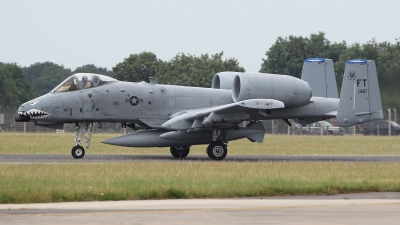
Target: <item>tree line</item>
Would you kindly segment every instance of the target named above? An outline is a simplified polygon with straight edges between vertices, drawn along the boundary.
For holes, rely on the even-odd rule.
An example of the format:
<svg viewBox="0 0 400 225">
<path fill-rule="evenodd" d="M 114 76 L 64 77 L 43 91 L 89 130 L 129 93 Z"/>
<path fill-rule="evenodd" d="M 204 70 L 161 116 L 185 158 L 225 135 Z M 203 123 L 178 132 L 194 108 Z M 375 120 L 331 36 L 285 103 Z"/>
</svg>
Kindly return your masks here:
<svg viewBox="0 0 400 225">
<path fill-rule="evenodd" d="M 400 107 L 400 92 L 399 88 L 400 82 L 400 39 L 395 39 L 396 43 L 391 43 L 386 41 L 379 43 L 374 39 L 363 44 L 357 43 L 349 45 L 344 41 L 337 43 L 332 43 L 325 37 L 325 33 L 321 32 L 317 34 L 311 34 L 310 37 L 294 36 L 284 37 L 286 38 L 278 37 L 275 43 L 269 49 L 266 53 L 267 58 L 263 60 L 260 71 L 264 73 L 274 73 L 291 75 L 300 78 L 302 70 L 302 66 L 305 59 L 317 57 L 322 58 L 328 58 L 333 59 L 336 78 L 339 89 L 342 82 L 345 65 L 347 60 L 360 58 L 371 60 L 375 60 L 377 68 L 378 77 L 382 100 L 383 107 L 397 108 Z"/>
<path fill-rule="evenodd" d="M 110 70 L 90 64 L 79 67 L 73 70 L 51 62 L 36 63 L 24 68 L 14 63 L 0 63 L 0 110 L 15 110 L 20 104 L 40 95 L 47 93 L 66 78 L 72 74 L 81 72 L 101 74 L 113 77 L 119 80 L 135 82 L 147 81 L 149 77 L 157 77 L 158 83 L 178 85 L 204 87 L 210 87 L 213 75 L 223 71 L 230 71 L 245 72 L 244 68 L 240 66 L 236 58 L 223 59 L 223 51 L 212 55 L 204 54 L 197 56 L 189 54 L 179 53 L 174 57 L 167 61 L 157 58 L 156 54 L 151 52 L 143 52 L 130 55 Z M 276 41 L 265 54 L 266 58 L 262 60 L 260 72 L 264 73 L 285 74 L 300 78 L 304 59 L 317 57 L 333 59 L 338 87 L 341 86 L 345 64 L 347 60 L 357 58 L 369 59 L 376 61 L 383 103 L 384 107 L 400 107 L 400 92 L 398 88 L 400 81 L 400 41 L 396 39 L 394 44 L 387 42 L 378 43 L 373 39 L 364 44 L 356 43 L 348 45 L 345 41 L 332 43 L 325 37 L 325 33 L 320 32 L 306 37 L 298 36 L 278 37 Z"/>
</svg>

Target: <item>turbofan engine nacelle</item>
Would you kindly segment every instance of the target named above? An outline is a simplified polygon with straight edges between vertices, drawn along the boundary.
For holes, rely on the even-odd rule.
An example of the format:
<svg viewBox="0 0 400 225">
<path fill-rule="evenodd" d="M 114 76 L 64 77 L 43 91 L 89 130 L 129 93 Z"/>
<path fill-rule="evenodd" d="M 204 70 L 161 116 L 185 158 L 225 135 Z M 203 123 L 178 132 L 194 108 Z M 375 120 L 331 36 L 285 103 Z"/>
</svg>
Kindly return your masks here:
<svg viewBox="0 0 400 225">
<path fill-rule="evenodd" d="M 239 72 L 221 72 L 216 74 L 215 74 L 213 78 L 211 88 L 218 89 L 232 90 L 233 81 L 236 75 L 241 74 L 243 73 Z"/>
<path fill-rule="evenodd" d="M 266 99 L 273 99 L 281 101 L 285 104 L 285 108 L 293 108 L 303 106 L 309 103 L 312 95 L 312 91 L 307 82 L 291 76 L 259 73 L 242 73 L 235 76 L 233 80 L 232 97 L 234 102 L 250 99 L 255 99 L 259 98 Z"/>
</svg>

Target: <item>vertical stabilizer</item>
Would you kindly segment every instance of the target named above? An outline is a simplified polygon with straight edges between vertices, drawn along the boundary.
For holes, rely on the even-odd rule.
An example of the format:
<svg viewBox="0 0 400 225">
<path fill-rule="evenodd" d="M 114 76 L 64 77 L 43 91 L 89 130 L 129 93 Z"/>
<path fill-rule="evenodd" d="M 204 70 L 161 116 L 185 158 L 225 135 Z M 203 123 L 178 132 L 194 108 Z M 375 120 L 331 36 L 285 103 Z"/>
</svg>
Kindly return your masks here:
<svg viewBox="0 0 400 225">
<path fill-rule="evenodd" d="M 344 73 L 337 117 L 338 123 L 342 126 L 346 127 L 373 120 L 382 119 L 383 117 L 383 113 L 380 93 L 375 62 L 372 60 L 354 59 L 346 62 L 346 65 Z"/>
<path fill-rule="evenodd" d="M 334 72 L 333 61 L 332 59 L 316 58 L 309 58 L 304 61 L 302 74 L 301 79 L 308 83 L 312 91 L 312 95 L 315 97 L 338 98 L 338 94 L 336 80 Z"/>
</svg>

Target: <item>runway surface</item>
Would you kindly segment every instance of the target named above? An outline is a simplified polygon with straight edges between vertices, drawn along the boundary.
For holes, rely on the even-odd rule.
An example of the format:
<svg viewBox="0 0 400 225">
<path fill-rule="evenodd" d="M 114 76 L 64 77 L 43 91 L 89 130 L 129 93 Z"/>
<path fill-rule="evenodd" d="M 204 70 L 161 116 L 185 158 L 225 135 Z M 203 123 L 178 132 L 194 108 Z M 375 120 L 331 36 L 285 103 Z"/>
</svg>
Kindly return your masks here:
<svg viewBox="0 0 400 225">
<path fill-rule="evenodd" d="M 36 204 L 0 204 L 0 224 L 28 224 L 32 225 L 39 224 L 398 224 L 400 220 L 400 193 L 387 192 L 383 193 L 346 194 L 330 196 L 305 196 L 283 197 L 257 198 L 213 199 L 156 200 L 128 201 L 89 202 L 50 203 Z"/>
<path fill-rule="evenodd" d="M 75 159 L 70 155 L 60 155 L 38 154 L 0 154 L 0 163 L 114 163 L 119 162 L 142 161 L 177 161 L 175 162 L 191 160 L 192 161 L 210 161 L 207 155 L 190 155 L 184 159 L 176 159 L 170 155 L 93 155 L 89 154 L 81 159 Z M 228 155 L 223 161 L 336 161 L 359 162 L 400 162 L 400 156 L 281 156 L 259 155 Z"/>
</svg>

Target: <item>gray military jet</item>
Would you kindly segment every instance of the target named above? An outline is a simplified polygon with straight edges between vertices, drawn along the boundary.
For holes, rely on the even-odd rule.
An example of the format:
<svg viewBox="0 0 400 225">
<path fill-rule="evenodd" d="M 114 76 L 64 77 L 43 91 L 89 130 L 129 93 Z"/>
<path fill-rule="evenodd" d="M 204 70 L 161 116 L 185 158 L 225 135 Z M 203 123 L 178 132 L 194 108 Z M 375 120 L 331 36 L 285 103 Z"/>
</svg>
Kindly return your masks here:
<svg viewBox="0 0 400 225">
<path fill-rule="evenodd" d="M 302 79 L 284 75 L 257 73 L 223 72 L 216 74 L 212 81 L 212 88 L 204 88 L 157 84 L 156 79 L 151 77 L 149 83 L 143 82 L 135 83 L 119 81 L 107 76 L 85 73 L 73 74 L 47 94 L 22 104 L 18 110 L 18 116 L 14 119 L 19 122 L 32 121 L 38 126 L 62 129 L 64 123 L 72 123 L 76 124 L 75 143 L 71 153 L 74 158 L 82 158 L 85 154 L 85 149 L 80 145 L 86 141 L 86 148 L 89 148 L 94 122 L 115 122 L 139 131 L 103 141 L 106 144 L 131 147 L 170 147 L 171 154 L 178 159 L 188 156 L 191 145 L 209 144 L 206 152 L 211 159 L 222 160 L 227 154 L 227 142 L 247 137 L 252 142 L 263 142 L 265 130 L 260 120 L 281 119 L 287 122 L 291 119 L 303 125 L 337 116 L 339 124 L 346 127 L 364 122 L 383 118 L 383 114 L 375 63 L 374 61 L 359 59 L 347 61 L 343 79 L 340 100 L 338 96 L 332 60 L 320 58 L 305 59 L 303 68 Z M 243 121 L 250 121 L 246 126 L 241 126 Z"/>
</svg>

